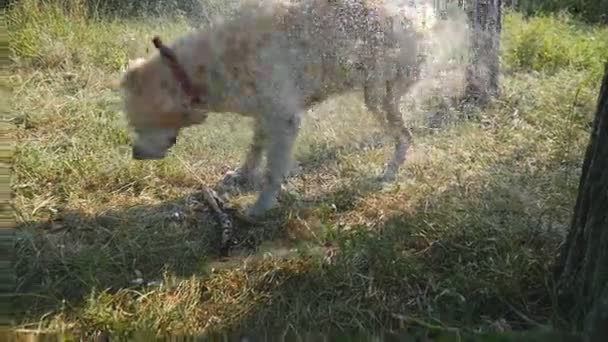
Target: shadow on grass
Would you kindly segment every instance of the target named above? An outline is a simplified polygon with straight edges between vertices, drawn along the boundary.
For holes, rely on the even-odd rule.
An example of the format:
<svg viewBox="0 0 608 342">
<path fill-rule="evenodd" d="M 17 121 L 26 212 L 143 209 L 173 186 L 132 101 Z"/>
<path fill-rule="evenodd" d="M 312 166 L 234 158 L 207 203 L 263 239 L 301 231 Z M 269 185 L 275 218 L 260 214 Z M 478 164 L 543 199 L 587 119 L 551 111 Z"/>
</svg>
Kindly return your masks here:
<svg viewBox="0 0 608 342">
<path fill-rule="evenodd" d="M 315 210 L 327 232 L 310 243 L 321 248 L 324 254 L 315 254 L 303 249 L 289 257 L 260 258 L 245 265 L 210 272 L 208 264 L 218 257 L 219 228 L 209 213 L 188 198 L 179 198 L 161 205 L 126 208 L 93 215 L 67 211 L 51 223 L 30 222 L 20 225 L 18 276 L 20 280 L 18 302 L 25 320 L 35 320 L 46 310 L 61 311 L 63 305 L 77 311 L 90 304 L 91 298 L 98 301 L 95 315 L 84 315 L 75 319 L 89 329 L 134 331 L 151 322 L 156 331 L 191 328 L 196 329 L 211 325 L 211 330 L 238 331 L 284 331 L 286 326 L 303 332 L 327 328 L 358 329 L 424 327 L 423 334 L 446 328 L 445 324 L 457 327 L 483 327 L 496 330 L 527 327 L 547 320 L 551 314 L 548 268 L 559 238 L 544 230 L 524 212 L 510 212 L 490 207 L 504 189 L 495 187 L 490 173 L 483 191 L 472 198 L 461 197 L 465 185 L 452 185 L 431 201 L 401 212 L 346 227 L 340 226 L 340 217 L 353 211 L 368 196 L 378 193 L 378 185 L 365 178 L 354 179 L 322 195 L 298 201 L 285 201 L 282 208 L 254 227 L 239 227 L 244 234 L 255 233 L 257 242 L 289 240 L 286 234 L 295 214 L 306 208 Z M 172 316 L 173 312 L 162 314 L 161 306 L 178 296 L 169 285 L 151 295 L 157 301 L 141 298 L 142 284 L 162 279 L 165 270 L 179 277 L 198 276 L 187 280 L 195 293 L 179 316 L 186 315 L 189 325 Z M 134 311 L 150 316 L 136 320 L 116 314 L 104 319 L 101 312 Z M 105 290 L 109 293 L 121 293 L 117 300 L 99 300 L 94 297 Z"/>
<path fill-rule="evenodd" d="M 155 205 L 142 205 L 105 211 L 93 214 L 69 210 L 58 213 L 51 221 L 33 221 L 21 223 L 16 227 L 18 232 L 17 247 L 18 255 L 16 267 L 18 275 L 17 291 L 18 295 L 17 308 L 27 316 L 36 317 L 47 310 L 53 310 L 63 305 L 62 300 L 78 303 L 94 289 L 105 290 L 125 288 L 161 278 L 166 271 L 181 277 L 206 272 L 208 262 L 219 258 L 220 227 L 197 191 L 190 195 Z M 254 242 L 284 237 L 281 228 L 285 218 L 279 214 L 253 227 L 235 221 L 237 239 L 244 240 L 253 233 Z M 357 147 L 349 146 L 328 146 L 314 151 L 316 158 L 303 155 L 307 173 L 315 172 L 340 153 L 351 151 Z M 26 312 L 33 308 L 35 312 Z M 316 201 L 309 204 L 314 206 Z"/>
</svg>

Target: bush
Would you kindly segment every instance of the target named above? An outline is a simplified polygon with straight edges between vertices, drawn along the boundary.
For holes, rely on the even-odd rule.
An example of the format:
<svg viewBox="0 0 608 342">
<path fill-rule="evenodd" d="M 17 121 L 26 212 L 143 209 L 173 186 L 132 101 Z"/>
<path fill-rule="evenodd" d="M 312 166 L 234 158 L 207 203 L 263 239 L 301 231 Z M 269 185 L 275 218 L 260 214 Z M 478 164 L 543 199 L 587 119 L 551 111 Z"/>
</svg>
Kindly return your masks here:
<svg viewBox="0 0 608 342">
<path fill-rule="evenodd" d="M 562 11 L 566 11 L 576 16 L 580 19 L 590 22 L 608 22 L 608 1 L 602 0 L 520 0 L 518 6 L 519 10 L 528 15 L 545 14 L 557 13 Z"/>
<path fill-rule="evenodd" d="M 605 61 L 608 56 L 608 28 L 604 27 L 582 25 L 573 20 L 571 16 L 566 14 L 541 16 L 526 19 L 520 14 L 515 13 L 505 16 L 504 31 L 503 56 L 507 69 L 526 71 L 534 71 L 554 73 L 563 68 L 570 68 L 589 71 L 593 77 L 599 79 Z"/>
</svg>

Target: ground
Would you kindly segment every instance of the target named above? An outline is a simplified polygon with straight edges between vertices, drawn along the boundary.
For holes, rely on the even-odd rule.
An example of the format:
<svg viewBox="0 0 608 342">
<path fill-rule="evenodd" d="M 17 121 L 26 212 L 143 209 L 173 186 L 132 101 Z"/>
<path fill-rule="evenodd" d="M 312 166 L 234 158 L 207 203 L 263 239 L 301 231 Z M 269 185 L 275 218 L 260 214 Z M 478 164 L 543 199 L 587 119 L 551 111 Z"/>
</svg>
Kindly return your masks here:
<svg viewBox="0 0 608 342">
<path fill-rule="evenodd" d="M 181 18 L 86 19 L 77 6 L 68 13 L 61 8 L 24 0 L 8 14 L 10 52 L 13 59 L 8 80 L 13 96 L 4 118 L 15 141 L 11 185 L 18 234 L 16 255 L 18 324 L 25 329 L 76 329 L 126 334 L 142 328 L 164 333 L 187 333 L 264 330 L 371 329 L 408 325 L 449 328 L 453 331 L 495 331 L 543 326 L 551 321 L 554 306 L 549 269 L 569 223 L 603 62 L 608 50 L 607 29 L 581 24 L 567 17 L 536 17 L 526 21 L 518 14 L 506 14 L 503 36 L 501 95 L 484 110 L 460 111 L 438 91 L 405 103 L 407 121 L 413 126 L 414 140 L 407 163 L 395 183 L 380 189 L 373 181 L 392 145 L 374 135 L 375 119 L 365 111 L 360 96 L 347 94 L 315 107 L 304 120 L 295 155 L 300 167 L 286 184 L 278 209 L 258 225 L 239 224 L 242 240 L 248 243 L 226 262 L 218 259 L 219 230 L 205 206 L 195 201 L 200 186 L 216 184 L 228 169 L 236 167 L 252 136 L 250 122 L 234 114 L 211 118 L 205 126 L 187 130 L 166 160 L 140 163 L 131 159 L 127 132 L 115 84 L 127 59 L 142 56 L 153 33 L 172 39 L 188 28 Z M 229 198 L 232 204 L 250 203 L 255 193 Z"/>
</svg>

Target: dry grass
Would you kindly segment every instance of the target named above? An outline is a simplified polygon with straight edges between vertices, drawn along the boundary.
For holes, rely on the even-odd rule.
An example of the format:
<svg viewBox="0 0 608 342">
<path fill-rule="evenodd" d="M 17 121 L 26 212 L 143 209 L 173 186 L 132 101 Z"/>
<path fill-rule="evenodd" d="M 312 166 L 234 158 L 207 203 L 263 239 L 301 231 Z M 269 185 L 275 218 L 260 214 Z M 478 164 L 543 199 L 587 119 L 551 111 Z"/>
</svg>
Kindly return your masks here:
<svg viewBox="0 0 608 342">
<path fill-rule="evenodd" d="M 595 106 L 597 81 L 595 73 L 563 62 L 549 73 L 519 68 L 515 60 L 508 60 L 509 72 L 502 78 L 502 95 L 485 112 L 468 113 L 469 121 L 455 120 L 465 115 L 431 99 L 407 114 L 415 124 L 416 139 L 407 164 L 396 183 L 381 189 L 369 179 L 378 172 L 391 148 L 369 128 L 377 125 L 354 95 L 336 98 L 314 109 L 305 120 L 296 155 L 301 167 L 287 183 L 279 208 L 256 226 L 240 225 L 239 237 L 249 245 L 229 261 L 217 261 L 220 232 L 209 213 L 195 201 L 200 180 L 211 186 L 239 162 L 251 138 L 250 122 L 232 114 L 214 115 L 205 126 L 188 129 L 166 160 L 142 163 L 131 160 L 128 147 L 130 138 L 118 107 L 118 95 L 112 87 L 125 60 L 142 55 L 152 32 L 171 38 L 187 28 L 180 18 L 105 22 L 34 5 L 34 1 L 24 0 L 18 9 L 33 14 L 26 18 L 9 13 L 9 39 L 14 60 L 8 82 L 14 93 L 6 120 L 14 126 L 15 152 L 12 186 L 14 211 L 18 222 L 17 260 L 19 321 L 23 328 L 109 332 L 122 337 L 142 328 L 161 333 L 187 333 L 272 330 L 367 329 L 407 324 L 456 328 L 460 331 L 513 329 L 548 323 L 552 317 L 552 286 L 549 270 L 557 246 L 568 224 L 578 180 L 578 170 L 588 135 L 587 124 Z M 517 25 L 529 25 L 514 15 L 505 29 L 506 54 L 517 60 Z M 440 129 L 430 130 L 425 116 L 430 110 L 450 119 Z M 254 193 L 231 197 L 231 203 L 251 202 Z M 590 66 L 606 51 L 588 55 Z M 336 252 L 330 265 L 322 259 L 330 251 Z M 577 39 L 577 34 L 564 29 L 563 36 Z M 606 35 L 606 29 L 585 34 Z"/>
</svg>

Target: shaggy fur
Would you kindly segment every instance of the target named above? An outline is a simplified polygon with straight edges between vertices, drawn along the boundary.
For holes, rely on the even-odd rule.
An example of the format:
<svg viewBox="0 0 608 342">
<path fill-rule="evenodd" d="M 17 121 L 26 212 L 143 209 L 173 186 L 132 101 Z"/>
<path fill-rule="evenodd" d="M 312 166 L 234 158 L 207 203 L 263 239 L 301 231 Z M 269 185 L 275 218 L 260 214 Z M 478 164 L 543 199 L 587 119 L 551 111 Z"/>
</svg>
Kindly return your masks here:
<svg viewBox="0 0 608 342">
<path fill-rule="evenodd" d="M 252 144 L 241 166 L 224 180 L 242 185 L 254 183 L 264 152 L 268 158 L 262 191 L 248 213 L 255 216 L 263 213 L 274 205 L 282 182 L 289 170 L 291 155 L 304 110 L 332 95 L 362 87 L 367 108 L 380 119 L 395 142 L 395 151 L 380 177 L 384 180 L 392 180 L 404 162 L 412 136 L 405 126 L 398 104 L 401 97 L 417 76 L 417 37 L 405 17 L 389 11 L 382 1 L 360 0 L 273 0 L 244 5 L 234 18 L 216 24 L 210 28 L 185 35 L 164 49 L 170 51 L 197 89 L 202 102 L 193 103 L 171 66 L 172 62 L 162 53 L 130 65 L 121 83 L 125 94 L 124 107 L 129 123 L 138 135 L 133 147 L 133 158 L 138 159 L 162 159 L 175 142 L 181 128 L 204 122 L 208 112 L 234 112 L 255 118 L 255 130 Z"/>
</svg>

